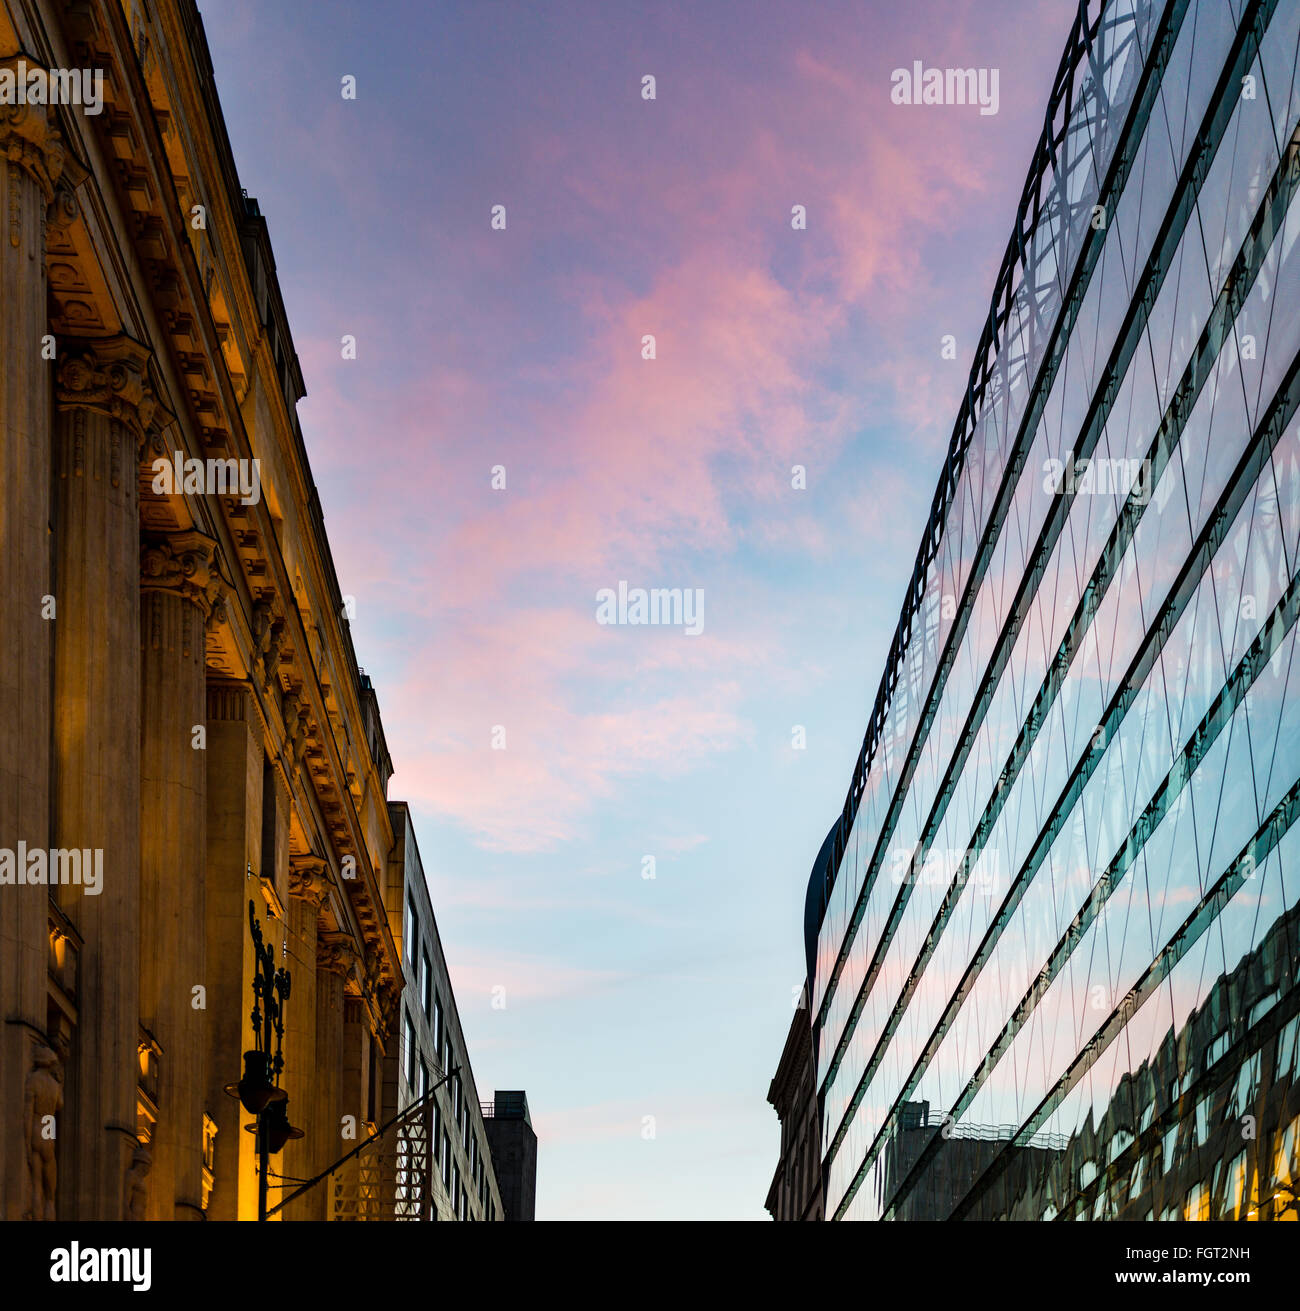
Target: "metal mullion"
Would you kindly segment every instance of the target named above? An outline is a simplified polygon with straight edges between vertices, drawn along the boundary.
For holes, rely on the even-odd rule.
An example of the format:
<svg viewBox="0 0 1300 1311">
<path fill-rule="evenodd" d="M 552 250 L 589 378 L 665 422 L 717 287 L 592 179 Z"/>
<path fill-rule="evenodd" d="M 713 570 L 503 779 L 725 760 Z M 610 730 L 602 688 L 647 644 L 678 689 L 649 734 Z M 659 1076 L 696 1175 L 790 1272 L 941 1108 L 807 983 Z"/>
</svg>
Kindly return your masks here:
<svg viewBox="0 0 1300 1311">
<path fill-rule="evenodd" d="M 1094 1036 L 1008 1146 L 1019 1145 L 1032 1136 L 1086 1074 L 1132 1018 L 1247 881 L 1265 863 L 1300 815 L 1300 782 L 1299 778 L 1233 861 L 1122 1000 L 1101 1030 Z M 1005 1168 L 1008 1155 L 1004 1150 L 987 1166 L 949 1218 L 960 1221 Z"/>
<path fill-rule="evenodd" d="M 1064 302 L 1042 366 L 1034 383 L 993 504 L 926 703 L 892 797 L 820 1009 L 818 1024 L 823 1023 L 851 944 L 861 922 L 888 843 L 896 826 L 904 795 L 914 773 L 920 747 L 938 709 L 950 673 L 1020 479 L 1031 443 L 1027 438 L 1037 429 L 1105 239 L 1094 228 L 1072 275 L 1072 293 Z M 1162 17 L 1162 25 L 1153 44 L 1153 60 L 1143 71 L 1129 117 L 1098 200 L 1110 214 L 1112 194 L 1116 206 L 1142 138 L 1189 1 L 1177 0 Z M 824 1095 L 843 1055 L 849 1030 L 847 1025 L 837 1041 L 837 1054 L 821 1085 Z M 1087 443 L 1081 436 L 1075 454 Z M 1112 358 L 1122 343 L 1117 339 Z"/>
<path fill-rule="evenodd" d="M 817 1026 L 824 1024 L 853 937 L 860 924 L 868 896 L 889 834 L 897 822 L 897 809 L 915 768 L 916 752 L 931 723 L 967 623 L 1000 526 L 1012 498 L 1023 462 L 1026 434 L 1035 430 L 1071 329 L 1105 238 L 1092 228 L 1072 275 L 1073 294 L 1064 302 L 1054 324 L 1037 377 L 1030 382 L 1027 362 L 1024 372 L 1031 393 L 1014 442 L 1009 449 L 1008 463 L 957 611 L 927 699 L 894 790 L 884 824 L 846 932 L 818 1009 Z M 1122 192 L 1133 159 L 1125 154 L 1124 145 L 1131 140 L 1135 148 L 1140 141 L 1160 79 L 1151 76 L 1158 69 L 1161 76 L 1190 0 L 1175 0 L 1161 18 L 1160 33 L 1153 43 L 1153 59 L 1144 66 L 1120 143 L 1108 169 L 1107 182 L 1097 201 L 1107 197 L 1106 212 L 1111 213 L 1109 195 Z M 869 730 L 842 817 L 845 831 L 836 842 L 830 865 L 836 874 L 856 811 L 855 801 L 861 795 L 878 737 Z M 895 665 L 901 657 L 900 638 L 910 618 L 907 608 L 891 649 L 881 690 L 892 688 L 896 675 Z M 924 583 L 923 558 L 926 570 L 937 552 L 923 548 L 913 579 L 909 600 Z M 1024 199 L 1017 219 L 1013 246 L 1024 255 L 1023 220 Z M 959 419 L 959 431 L 975 424 L 968 394 Z M 959 470 L 953 469 L 951 458 L 941 478 L 940 494 L 948 478 L 955 483 Z M 1022 284 L 1028 301 L 1037 316 L 1035 291 L 1031 281 Z M 937 532 L 942 530 L 942 518 L 937 515 L 941 494 L 937 496 L 931 522 Z M 879 697 L 871 726 L 885 715 Z"/>
<path fill-rule="evenodd" d="M 1189 397 L 1199 392 L 1223 340 L 1252 285 L 1275 236 L 1280 229 L 1300 172 L 1300 132 L 1296 133 L 1277 169 L 1204 329 L 1197 347 L 1166 413 L 1172 413 L 1180 431 L 1190 412 Z M 1184 208 L 1186 197 L 1179 194 L 1193 181 L 1198 194 L 1218 143 L 1217 139 L 1211 147 L 1211 138 L 1217 135 L 1220 139 L 1231 116 L 1231 110 L 1222 123 L 1218 122 L 1227 90 L 1235 81 L 1235 68 L 1226 67 L 1217 87 L 1215 101 L 1207 111 L 1207 121 L 1198 135 L 1199 150 L 1195 150 L 1185 166 L 1178 190 L 1158 236 L 1156 246 L 1170 243 L 1169 225 L 1176 212 Z M 1263 5 L 1255 4 L 1238 31 L 1234 66 L 1247 57 L 1251 43 L 1247 38 L 1254 37 L 1255 54 L 1275 6 L 1275 0 L 1267 0 Z M 873 1069 L 867 1068 L 824 1163 L 828 1166 L 845 1134 L 855 1108 L 860 1102 Z M 903 1003 L 901 996 L 891 1016 L 894 1022 L 878 1042 L 873 1061 L 876 1066 L 888 1040 L 896 1030 Z M 1136 306 L 1143 305 L 1148 313 L 1155 300 L 1158 289 L 1147 285 L 1130 307 L 1127 318 L 1132 320 Z M 1172 251 L 1162 260 L 1154 252 L 1147 262 L 1144 279 L 1150 279 L 1156 269 L 1163 270 Z M 939 914 L 949 914 L 957 899 L 951 891 Z M 1119 388 L 1112 375 L 1108 387 L 1108 403 L 1112 402 Z M 857 1185 L 856 1181 L 846 1193 L 841 1207 L 849 1201 Z M 919 1063 L 908 1083 L 919 1077 L 923 1067 Z M 927 943 L 938 942 L 933 927 Z M 884 1130 L 883 1125 L 872 1150 L 880 1143 Z M 1163 422 L 1157 434 L 1157 443 L 1166 426 Z M 1001 779 L 994 797 L 995 802 L 1001 792 Z M 1128 353 L 1130 358 L 1136 347 L 1136 338 Z M 865 1159 L 859 1176 L 871 1161 Z M 969 867 L 969 852 L 962 870 Z M 1207 131 L 1218 123 L 1218 132 Z M 964 997 L 964 991 L 959 990 L 957 1001 Z M 953 888 L 961 895 L 955 878 Z M 1248 63 L 1253 61 L 1254 53 L 1249 53 Z M 1181 226 L 1186 227 L 1186 213 Z M 1035 567 L 1045 569 L 1045 562 Z M 1112 350 L 1112 365 L 1116 355 Z"/>
</svg>

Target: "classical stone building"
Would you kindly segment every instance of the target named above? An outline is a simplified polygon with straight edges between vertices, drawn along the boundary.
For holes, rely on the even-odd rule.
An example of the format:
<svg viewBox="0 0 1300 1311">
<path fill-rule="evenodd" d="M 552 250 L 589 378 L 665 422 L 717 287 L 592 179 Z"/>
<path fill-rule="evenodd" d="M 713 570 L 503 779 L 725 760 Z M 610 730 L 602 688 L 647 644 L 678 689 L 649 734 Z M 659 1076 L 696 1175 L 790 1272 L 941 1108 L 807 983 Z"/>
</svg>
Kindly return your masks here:
<svg viewBox="0 0 1300 1311">
<path fill-rule="evenodd" d="M 0 231 L 0 1017 L 0 1104 L 23 1111 L 0 1118 L 0 1214 L 7 1218 L 249 1218 L 257 1207 L 252 1120 L 227 1092 L 252 1041 L 253 922 L 291 976 L 281 1074 L 291 1121 L 306 1132 L 273 1159 L 273 1169 L 301 1179 L 317 1174 L 394 1111 L 384 1076 L 406 983 L 398 946 L 404 893 L 389 877 L 394 836 L 386 789 L 391 768 L 373 691 L 357 665 L 295 405 L 305 391 L 277 283 L 265 219 L 241 187 L 224 128 L 198 11 L 191 0 L 0 0 Z M 285 1208 L 285 1218 L 325 1218 L 336 1211 L 324 1184 Z"/>
<path fill-rule="evenodd" d="M 768 1101 L 776 1110 L 781 1126 L 780 1158 L 764 1205 L 774 1220 L 814 1221 L 824 1219 L 820 1155 L 820 1125 L 816 1093 L 811 1021 L 805 989 L 793 1016 L 778 1068 L 769 1088 Z"/>
</svg>

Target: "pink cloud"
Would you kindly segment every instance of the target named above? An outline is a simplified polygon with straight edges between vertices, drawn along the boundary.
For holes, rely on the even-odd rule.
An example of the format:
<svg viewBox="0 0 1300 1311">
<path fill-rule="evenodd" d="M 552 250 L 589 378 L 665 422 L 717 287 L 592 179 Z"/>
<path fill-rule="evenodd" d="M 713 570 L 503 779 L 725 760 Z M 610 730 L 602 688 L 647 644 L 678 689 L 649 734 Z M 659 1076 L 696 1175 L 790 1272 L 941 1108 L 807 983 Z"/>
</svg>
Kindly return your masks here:
<svg viewBox="0 0 1300 1311">
<path fill-rule="evenodd" d="M 590 969 L 569 965 L 549 958 L 506 952 L 466 948 L 457 952 L 449 967 L 456 995 L 462 1003 L 490 1005 L 498 989 L 503 989 L 506 1008 L 516 1005 L 589 995 L 616 985 L 624 977 L 614 972 Z"/>
<path fill-rule="evenodd" d="M 584 142 L 579 169 L 574 143 L 541 126 L 532 130 L 555 163 L 556 192 L 536 226 L 572 198 L 574 222 L 597 238 L 619 216 L 636 281 L 576 271 L 560 287 L 586 329 L 569 353 L 507 380 L 458 356 L 455 323 L 429 329 L 428 373 L 394 387 L 380 323 L 364 319 L 359 361 L 343 364 L 332 336 L 301 347 L 312 395 L 304 409 L 330 471 L 349 485 L 340 569 L 345 592 L 358 596 L 359 627 L 390 616 L 423 636 L 385 701 L 405 709 L 386 723 L 400 794 L 459 822 L 496 850 L 541 850 L 574 837 L 595 801 L 636 776 L 675 774 L 753 741 L 744 709 L 747 693 L 786 676 L 792 640 L 763 620 L 762 579 L 748 579 L 749 615 L 700 641 L 636 641 L 593 624 L 594 589 L 612 585 L 693 586 L 745 546 L 816 562 L 852 546 L 887 543 L 918 526 L 932 480 L 914 495 L 916 452 L 937 469 L 966 366 L 938 361 L 938 334 L 978 270 L 961 269 L 955 291 L 926 260 L 925 241 L 942 239 L 1021 166 L 984 167 L 990 130 L 977 116 L 951 114 L 937 133 L 932 117 L 888 113 L 887 84 L 834 54 L 797 50 L 774 86 L 730 88 L 740 102 L 767 109 L 729 127 L 739 149 L 722 167 L 662 151 L 634 160 L 606 134 Z M 876 452 L 853 478 L 819 486 L 817 501 L 790 488 L 791 465 L 806 465 L 815 485 L 865 425 L 889 421 L 902 430 L 898 464 Z M 486 229 L 467 238 L 474 268 L 516 269 L 542 231 L 493 245 Z M 809 206 L 808 232 L 789 228 L 793 200 Z M 826 384 L 827 363 L 848 364 L 847 381 Z M 513 312 L 502 331 L 541 333 Z M 507 729 L 507 750 L 489 749 L 494 724 Z M 489 487 L 492 465 L 505 466 L 506 490 Z M 656 359 L 641 358 L 645 335 L 656 337 Z M 644 691 L 638 680 L 675 677 Z"/>
</svg>

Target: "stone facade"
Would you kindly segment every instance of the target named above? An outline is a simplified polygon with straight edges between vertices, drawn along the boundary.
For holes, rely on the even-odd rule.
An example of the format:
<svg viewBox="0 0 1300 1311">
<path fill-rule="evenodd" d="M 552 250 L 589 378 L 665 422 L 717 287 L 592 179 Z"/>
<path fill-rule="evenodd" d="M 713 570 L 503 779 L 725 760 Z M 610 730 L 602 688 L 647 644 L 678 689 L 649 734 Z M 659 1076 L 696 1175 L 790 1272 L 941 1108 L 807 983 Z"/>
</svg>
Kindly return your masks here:
<svg viewBox="0 0 1300 1311">
<path fill-rule="evenodd" d="M 791 1022 L 782 1056 L 768 1093 L 768 1101 L 775 1108 L 781 1123 L 781 1156 L 764 1205 L 775 1220 L 824 1220 L 818 1105 L 815 1084 L 811 1022 L 805 988 Z"/>
<path fill-rule="evenodd" d="M 390 878 L 389 762 L 372 690 L 358 669 L 295 406 L 305 391 L 280 297 L 264 218 L 238 186 L 196 7 L 190 0 L 0 0 L 0 67 L 102 71 L 102 113 L 74 104 L 0 104 L 0 769 L 0 1103 L 24 1112 L 0 1119 L 0 1212 L 5 1218 L 124 1219 L 248 1218 L 256 1214 L 257 1186 L 251 1119 L 226 1092 L 252 1043 L 250 900 L 262 933 L 290 974 L 282 1084 L 303 1139 L 288 1143 L 273 1168 L 301 1179 L 325 1168 L 398 1108 L 385 1101 L 384 1059 L 394 1050 L 404 977 L 398 943 L 404 894 Z M 288 1206 L 285 1218 L 327 1218 L 324 1186 Z M 160 486 L 155 459 L 202 471 L 195 485 Z M 257 499 L 221 481 L 221 468 L 246 470 L 260 468 Z"/>
</svg>

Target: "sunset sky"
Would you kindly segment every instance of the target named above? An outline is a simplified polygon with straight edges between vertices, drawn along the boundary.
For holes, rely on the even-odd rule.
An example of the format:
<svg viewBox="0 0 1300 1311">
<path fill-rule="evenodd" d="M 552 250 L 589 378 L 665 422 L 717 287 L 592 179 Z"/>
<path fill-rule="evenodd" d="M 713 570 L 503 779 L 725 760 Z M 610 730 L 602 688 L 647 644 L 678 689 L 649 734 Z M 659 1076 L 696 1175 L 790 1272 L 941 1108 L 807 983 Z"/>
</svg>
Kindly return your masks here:
<svg viewBox="0 0 1300 1311">
<path fill-rule="evenodd" d="M 242 183 L 266 215 L 308 394 L 299 411 L 343 592 L 356 598 L 356 656 L 376 684 L 395 770 L 389 796 L 410 801 L 479 1090 L 525 1087 L 539 1137 L 538 1218 L 759 1218 L 777 1159 L 779 1124 L 766 1098 L 804 971 L 801 909 L 811 863 L 844 798 L 1070 21 L 1074 0 L 634 3 L 353 3 L 211 0 L 200 4 Z M 999 109 L 891 104 L 891 72 L 914 63 L 999 69 Z M 703 630 L 597 624 L 596 593 L 619 585 L 703 589 Z M 341 359 L 343 335 L 356 336 L 356 360 Z"/>
</svg>

